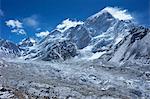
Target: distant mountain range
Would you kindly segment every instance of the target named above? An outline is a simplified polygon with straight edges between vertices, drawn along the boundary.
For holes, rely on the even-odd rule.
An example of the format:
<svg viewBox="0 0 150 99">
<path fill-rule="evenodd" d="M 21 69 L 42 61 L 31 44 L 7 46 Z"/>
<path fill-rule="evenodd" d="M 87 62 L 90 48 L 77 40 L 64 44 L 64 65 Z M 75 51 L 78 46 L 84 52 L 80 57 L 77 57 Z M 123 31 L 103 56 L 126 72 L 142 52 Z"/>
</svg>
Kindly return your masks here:
<svg viewBox="0 0 150 99">
<path fill-rule="evenodd" d="M 34 39 L 30 38 L 25 39 L 17 45 L 13 44 L 13 43 L 6 40 L 0 40 L 1 52 L 6 53 L 10 53 L 23 58 L 26 59 L 42 60 L 46 61 L 57 60 L 64 60 L 69 59 L 74 57 L 78 57 L 78 59 L 101 59 L 106 62 L 114 63 L 119 65 L 128 64 L 150 64 L 150 28 L 148 28 L 141 26 L 137 25 L 131 20 L 125 20 L 118 18 L 117 18 L 112 14 L 108 8 L 106 8 L 96 14 L 91 16 L 84 21 L 85 22 L 79 21 L 72 21 L 68 19 L 63 21 L 62 23 L 57 26 L 54 30 L 49 33 L 49 35 L 37 43 Z"/>
<path fill-rule="evenodd" d="M 20 46 L 18 46 L 12 42 L 7 40 L 1 39 L 0 37 L 0 57 L 13 57 L 20 56 L 21 50 L 19 47 Z"/>
</svg>

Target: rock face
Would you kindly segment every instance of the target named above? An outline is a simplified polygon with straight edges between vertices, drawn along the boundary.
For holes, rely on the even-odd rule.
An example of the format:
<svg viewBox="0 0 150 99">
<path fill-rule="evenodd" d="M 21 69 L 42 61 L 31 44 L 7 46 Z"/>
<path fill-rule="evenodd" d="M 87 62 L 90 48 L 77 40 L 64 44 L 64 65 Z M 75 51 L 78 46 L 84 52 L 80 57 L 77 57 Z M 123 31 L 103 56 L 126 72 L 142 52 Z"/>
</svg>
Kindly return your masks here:
<svg viewBox="0 0 150 99">
<path fill-rule="evenodd" d="M 86 27 L 90 29 L 89 30 L 93 33 L 90 35 L 95 36 L 99 35 L 99 34 L 107 31 L 109 27 L 110 28 L 114 23 L 115 25 L 116 20 L 110 13 L 106 12 L 103 13 L 101 13 L 101 14 L 97 16 L 97 14 L 94 15 L 88 18 L 85 22 Z"/>
<path fill-rule="evenodd" d="M 114 22 L 116 23 L 109 27 L 109 29 L 105 32 L 104 32 L 101 34 L 95 37 L 94 36 L 91 42 L 91 45 L 94 45 L 92 49 L 93 52 L 98 52 L 102 50 L 107 50 L 111 47 L 109 46 L 115 46 L 128 35 L 131 33 L 127 32 L 133 27 L 133 24 L 130 22 L 123 21 L 117 20 Z"/>
<path fill-rule="evenodd" d="M 48 43 L 46 44 L 44 49 L 39 50 L 38 53 L 37 53 L 29 58 L 36 58 L 41 59 L 45 61 L 56 60 L 60 60 L 58 59 L 63 60 L 64 60 L 68 59 L 77 55 L 77 51 L 76 47 L 71 41 L 67 40 L 60 40 L 62 41 L 58 40 L 60 41 L 56 41 L 52 43 Z"/>
<path fill-rule="evenodd" d="M 61 39 L 65 39 L 69 40 L 76 45 L 78 50 L 81 50 L 87 47 L 91 46 L 91 49 L 88 49 L 92 52 L 91 53 L 95 52 L 94 53 L 98 52 L 105 51 L 109 50 L 111 46 L 114 46 L 120 42 L 125 36 L 129 35 L 129 32 L 128 32 L 133 25 L 134 24 L 130 21 L 127 21 L 119 20 L 113 17 L 109 12 L 105 11 L 105 12 L 102 11 L 98 14 L 96 14 L 90 17 L 84 22 L 81 23 L 81 22 L 70 21 L 68 20 L 64 22 L 63 20 L 63 24 L 58 25 L 59 27 L 61 26 L 66 27 L 67 25 L 67 29 L 65 28 L 62 32 L 62 27 L 60 31 L 57 26 L 56 29 L 55 29 L 37 45 L 39 47 L 36 47 L 34 52 L 39 52 L 41 50 L 45 49 L 46 46 L 49 45 L 53 44 L 56 41 L 60 41 Z M 68 21 L 69 23 L 72 26 L 68 26 Z M 48 52 L 44 52 L 42 53 L 46 53 Z M 37 57 L 40 55 L 36 55 Z M 47 51 L 46 49 L 45 51 Z"/>
<path fill-rule="evenodd" d="M 76 27 L 73 27 L 67 30 L 64 34 L 66 38 L 68 38 L 77 45 L 78 49 L 82 49 L 87 46 L 88 46 L 88 45 L 90 42 L 91 38 L 90 33 L 85 26 L 81 25 L 77 25 Z"/>
<path fill-rule="evenodd" d="M 112 58 L 109 60 L 112 62 L 118 62 L 116 63 L 122 62 L 124 63 L 128 62 L 140 64 L 150 64 L 150 46 L 149 39 L 148 39 L 150 36 L 150 29 L 142 27 L 135 27 L 129 31 L 130 33 L 130 35 L 126 37 L 126 41 L 125 39 L 119 47 L 118 47 L 116 51 L 114 51 Z"/>
<path fill-rule="evenodd" d="M 18 45 L 21 50 L 22 50 L 20 54 L 22 55 L 20 56 L 25 56 L 25 55 L 29 54 L 29 52 L 37 43 L 38 42 L 34 39 L 30 37 L 24 39 L 20 42 L 19 43 Z"/>
<path fill-rule="evenodd" d="M 54 58 L 54 60 L 58 59 L 65 60 L 70 58 L 76 56 L 77 52 L 76 47 L 72 42 L 68 40 L 63 40 L 65 41 L 59 41 L 55 43 L 53 43 L 53 44 L 49 46 L 50 45 L 46 46 L 46 51 L 40 52 L 44 54 L 42 57 L 42 60 L 49 61 L 49 60 L 53 60 Z M 46 52 L 48 53 L 43 53 Z"/>
<path fill-rule="evenodd" d="M 33 39 L 33 38 L 27 37 L 29 38 L 24 39 L 19 43 L 19 47 L 29 47 L 33 46 L 37 43 L 36 40 Z"/>
<path fill-rule="evenodd" d="M 142 59 L 141 60 L 142 64 L 143 62 L 146 63 L 150 64 L 150 39 L 149 41 L 150 35 L 150 29 L 142 27 L 137 27 L 135 28 L 130 31 L 132 35 L 131 40 L 131 44 L 129 44 L 129 48 L 128 49 L 125 53 L 125 56 L 128 58 L 124 58 L 128 60 L 132 59 L 133 56 L 133 59 L 138 60 Z M 129 52 L 129 57 L 128 55 Z"/>
<path fill-rule="evenodd" d="M 20 55 L 21 49 L 15 44 L 7 40 L 1 39 L 0 40 L 0 56 L 3 57 L 15 57 Z"/>
</svg>

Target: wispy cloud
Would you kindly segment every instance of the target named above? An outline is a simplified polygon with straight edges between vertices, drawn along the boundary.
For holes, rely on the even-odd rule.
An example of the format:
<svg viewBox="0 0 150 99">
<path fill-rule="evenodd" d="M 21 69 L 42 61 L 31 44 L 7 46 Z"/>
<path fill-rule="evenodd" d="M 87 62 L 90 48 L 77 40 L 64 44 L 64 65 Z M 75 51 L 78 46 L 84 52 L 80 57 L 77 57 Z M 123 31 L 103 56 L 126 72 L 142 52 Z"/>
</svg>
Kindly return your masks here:
<svg viewBox="0 0 150 99">
<path fill-rule="evenodd" d="M 23 34 L 27 34 L 26 33 L 24 29 L 14 29 L 10 31 L 13 33 Z"/>
<path fill-rule="evenodd" d="M 37 28 L 36 31 L 40 31 L 41 29 L 42 28 Z"/>
<path fill-rule="evenodd" d="M 48 31 L 44 31 L 42 32 L 36 33 L 36 36 L 42 38 L 47 36 L 50 32 Z"/>
<path fill-rule="evenodd" d="M 33 15 L 29 17 L 23 19 L 23 23 L 28 26 L 30 27 L 37 28 L 39 26 L 38 17 L 37 15 Z"/>
<path fill-rule="evenodd" d="M 128 13 L 126 9 L 122 9 L 117 7 L 107 7 L 103 9 L 102 12 L 108 11 L 106 12 L 108 12 L 114 17 L 120 20 L 131 20 L 134 18 L 131 16 L 132 15 Z"/>
<path fill-rule="evenodd" d="M 26 34 L 26 33 L 21 22 L 18 20 L 9 20 L 5 22 L 7 26 L 11 28 L 11 32 L 21 34 Z"/>
<path fill-rule="evenodd" d="M 2 9 L 0 9 L 0 16 L 4 16 L 4 11 L 3 13 Z"/>
</svg>

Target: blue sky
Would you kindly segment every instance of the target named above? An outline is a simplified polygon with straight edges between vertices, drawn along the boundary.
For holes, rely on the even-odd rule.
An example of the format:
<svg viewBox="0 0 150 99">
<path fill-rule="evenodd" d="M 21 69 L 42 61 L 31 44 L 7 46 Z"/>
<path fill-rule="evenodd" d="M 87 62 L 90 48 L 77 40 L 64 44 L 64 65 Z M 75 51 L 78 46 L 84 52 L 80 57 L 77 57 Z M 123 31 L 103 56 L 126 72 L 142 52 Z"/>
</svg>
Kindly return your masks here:
<svg viewBox="0 0 150 99">
<path fill-rule="evenodd" d="M 110 6 L 115 7 L 119 7 L 125 9 L 127 9 L 134 17 L 138 22 L 138 23 L 146 26 L 150 26 L 150 21 L 149 17 L 150 11 L 150 7 L 149 9 L 150 4 L 149 0 L 0 0 L 0 37 L 6 39 L 8 39 L 14 42 L 18 42 L 25 38 L 29 36 L 34 37 L 36 37 L 35 34 L 36 33 L 44 31 L 50 31 L 53 29 L 60 23 L 65 19 L 69 18 L 75 20 L 79 20 L 83 21 L 88 17 L 98 12 L 105 7 Z M 26 35 L 17 33 L 11 32 L 11 28 L 7 26 L 5 22 L 9 20 L 18 20 L 22 23 L 22 27 L 19 28 L 23 29 L 26 33 Z"/>
</svg>

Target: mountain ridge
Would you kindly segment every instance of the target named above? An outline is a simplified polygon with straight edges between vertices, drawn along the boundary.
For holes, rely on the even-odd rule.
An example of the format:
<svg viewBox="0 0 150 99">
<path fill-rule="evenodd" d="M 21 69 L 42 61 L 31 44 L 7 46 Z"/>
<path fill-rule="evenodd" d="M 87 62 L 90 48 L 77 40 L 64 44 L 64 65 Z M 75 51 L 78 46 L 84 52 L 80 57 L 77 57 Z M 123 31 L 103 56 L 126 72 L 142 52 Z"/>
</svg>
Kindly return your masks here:
<svg viewBox="0 0 150 99">
<path fill-rule="evenodd" d="M 57 26 L 54 30 L 49 33 L 50 34 L 36 44 L 32 42 L 31 46 L 34 46 L 30 49 L 26 50 L 24 56 L 25 59 L 31 59 L 32 56 L 36 59 L 41 59 L 39 55 L 39 53 L 48 53 L 45 49 L 50 47 L 57 42 L 60 42 L 69 40 L 68 44 L 71 41 L 75 46 L 74 50 L 76 47 L 80 55 L 82 56 L 83 52 L 85 54 L 92 53 L 89 55 L 94 55 L 92 56 L 87 56 L 90 57 L 97 57 L 102 58 L 105 56 L 104 61 L 106 57 L 107 56 L 107 58 L 112 57 L 111 61 L 115 59 L 111 56 L 104 55 L 106 54 L 113 53 L 115 56 L 116 51 L 121 46 L 120 42 L 124 43 L 130 34 L 132 38 L 131 37 L 132 41 L 131 43 L 137 40 L 135 36 L 133 36 L 131 35 L 133 34 L 137 31 L 132 30 L 139 27 L 139 26 L 135 24 L 132 20 L 133 19 L 130 15 L 126 13 L 126 10 L 116 9 L 111 7 L 107 7 L 105 8 L 99 12 L 87 18 L 84 22 L 82 21 L 72 21 L 69 19 L 64 20 L 61 24 L 57 25 Z M 28 38 L 24 40 L 26 48 L 30 48 L 28 40 L 31 41 L 30 38 Z M 121 16 L 121 13 L 124 19 L 120 19 L 116 17 Z M 144 27 L 143 28 L 139 28 L 138 31 L 142 31 L 142 29 L 146 29 Z M 83 51 L 87 48 L 88 48 L 88 51 L 84 52 Z M 145 34 L 146 35 L 142 35 L 143 37 L 147 35 L 149 33 Z M 116 16 L 114 15 L 112 14 L 116 14 Z M 89 59 L 87 58 L 85 57 L 85 59 Z M 47 56 L 49 55 L 44 54 Z M 131 31 L 133 32 L 132 34 Z M 145 31 L 148 32 L 150 31 Z M 22 43 L 23 45 L 23 40 Z M 78 57 L 81 58 L 83 57 Z M 119 59 L 122 60 L 124 59 Z"/>
</svg>

